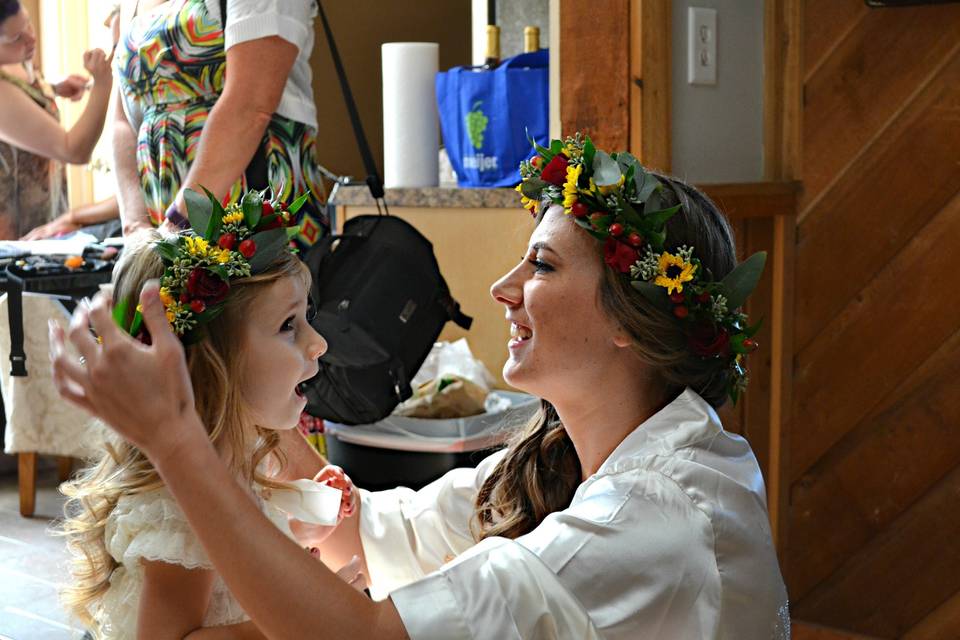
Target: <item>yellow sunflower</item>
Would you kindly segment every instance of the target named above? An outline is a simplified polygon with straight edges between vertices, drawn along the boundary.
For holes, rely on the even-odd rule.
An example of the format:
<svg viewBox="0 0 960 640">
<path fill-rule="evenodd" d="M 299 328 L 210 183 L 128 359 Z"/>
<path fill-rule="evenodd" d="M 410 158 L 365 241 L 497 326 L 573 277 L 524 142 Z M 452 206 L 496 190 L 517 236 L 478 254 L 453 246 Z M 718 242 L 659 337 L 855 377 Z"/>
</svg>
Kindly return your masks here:
<svg viewBox="0 0 960 640">
<path fill-rule="evenodd" d="M 583 169 L 582 165 L 567 165 L 567 177 L 563 191 L 564 196 L 563 205 L 566 213 L 570 213 L 570 209 L 574 203 L 578 201 L 578 182 Z"/>
<path fill-rule="evenodd" d="M 653 284 L 666 288 L 668 293 L 671 294 L 675 291 L 679 293 L 683 291 L 683 283 L 691 281 L 693 278 L 697 268 L 694 264 L 684 261 L 681 257 L 673 255 L 667 252 L 663 252 L 659 258 L 658 267 L 658 273 Z"/>
<path fill-rule="evenodd" d="M 527 197 L 522 193 L 522 183 L 516 186 L 515 190 L 521 194 L 521 206 L 528 210 L 532 213 L 535 213 L 537 201 Z"/>
</svg>

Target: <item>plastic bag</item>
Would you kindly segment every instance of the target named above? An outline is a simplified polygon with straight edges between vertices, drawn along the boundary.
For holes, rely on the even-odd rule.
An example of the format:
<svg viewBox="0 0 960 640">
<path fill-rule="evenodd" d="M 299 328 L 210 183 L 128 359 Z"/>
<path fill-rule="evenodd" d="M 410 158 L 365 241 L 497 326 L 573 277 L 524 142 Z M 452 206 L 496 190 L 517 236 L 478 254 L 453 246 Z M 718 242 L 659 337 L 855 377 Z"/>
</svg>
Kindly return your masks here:
<svg viewBox="0 0 960 640">
<path fill-rule="evenodd" d="M 494 382 L 493 377 L 482 362 L 474 358 L 465 338 L 452 343 L 444 342 L 436 343 L 421 368 L 411 382 L 414 392 L 413 397 L 398 406 L 393 414 L 411 417 L 445 419 L 477 415 L 485 412 L 485 401 Z"/>
</svg>

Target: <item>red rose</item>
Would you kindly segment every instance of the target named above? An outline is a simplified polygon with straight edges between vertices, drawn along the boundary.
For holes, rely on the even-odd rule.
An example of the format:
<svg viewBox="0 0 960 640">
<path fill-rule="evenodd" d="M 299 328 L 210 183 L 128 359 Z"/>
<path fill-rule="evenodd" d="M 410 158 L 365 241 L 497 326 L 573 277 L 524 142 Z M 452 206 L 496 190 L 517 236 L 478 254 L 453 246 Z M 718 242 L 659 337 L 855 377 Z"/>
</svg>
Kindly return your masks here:
<svg viewBox="0 0 960 640">
<path fill-rule="evenodd" d="M 186 289 L 192 299 L 204 302 L 207 307 L 218 304 L 225 299 L 229 291 L 229 284 L 217 275 L 197 266 L 190 274 L 186 285 Z"/>
<path fill-rule="evenodd" d="M 562 153 L 556 155 L 544 168 L 540 176 L 542 180 L 557 186 L 563 186 L 566 181 L 566 173 L 568 162 L 568 158 Z"/>
<path fill-rule="evenodd" d="M 699 322 L 693 328 L 688 337 L 688 343 L 691 350 L 696 354 L 703 357 L 711 357 L 719 355 L 725 355 L 729 353 L 730 337 L 726 329 L 717 327 L 711 322 Z"/>
<path fill-rule="evenodd" d="M 604 247 L 604 259 L 607 265 L 622 273 L 629 273 L 631 266 L 638 260 L 638 252 L 632 247 L 609 236 L 606 241 Z"/>
</svg>

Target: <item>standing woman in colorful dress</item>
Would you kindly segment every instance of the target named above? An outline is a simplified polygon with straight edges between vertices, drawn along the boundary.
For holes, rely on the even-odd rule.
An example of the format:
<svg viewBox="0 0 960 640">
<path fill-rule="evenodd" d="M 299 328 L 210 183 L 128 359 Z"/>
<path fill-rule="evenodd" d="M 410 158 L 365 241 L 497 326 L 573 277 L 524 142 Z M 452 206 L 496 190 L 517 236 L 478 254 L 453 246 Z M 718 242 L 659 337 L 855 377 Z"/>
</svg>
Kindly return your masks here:
<svg viewBox="0 0 960 640">
<path fill-rule="evenodd" d="M 29 16 L 17 0 L 0 0 L 0 137 L 0 239 L 17 239 L 33 229 L 69 214 L 67 205 L 64 163 L 82 164 L 88 162 L 104 125 L 112 82 L 109 57 L 98 48 L 84 53 L 84 67 L 91 76 L 93 84 L 86 107 L 75 125 L 66 130 L 60 123 L 55 97 L 78 100 L 85 94 L 88 78 L 73 74 L 57 84 L 49 85 L 33 69 L 32 63 L 38 42 Z M 75 220 L 79 222 L 91 223 L 115 216 L 115 209 L 95 219 Z"/>
<path fill-rule="evenodd" d="M 171 228 L 183 224 L 185 212 L 183 190 L 202 186 L 219 195 L 235 199 L 248 189 L 282 184 L 281 200 L 292 200 L 297 193 L 311 192 L 299 241 L 309 246 L 323 231 L 319 207 L 322 188 L 315 156 L 317 127 L 309 61 L 314 41 L 313 20 L 317 8 L 314 0 L 125 0 L 121 8 L 122 36 L 115 59 L 119 88 L 113 128 L 114 158 L 124 233 L 163 224 Z"/>
</svg>

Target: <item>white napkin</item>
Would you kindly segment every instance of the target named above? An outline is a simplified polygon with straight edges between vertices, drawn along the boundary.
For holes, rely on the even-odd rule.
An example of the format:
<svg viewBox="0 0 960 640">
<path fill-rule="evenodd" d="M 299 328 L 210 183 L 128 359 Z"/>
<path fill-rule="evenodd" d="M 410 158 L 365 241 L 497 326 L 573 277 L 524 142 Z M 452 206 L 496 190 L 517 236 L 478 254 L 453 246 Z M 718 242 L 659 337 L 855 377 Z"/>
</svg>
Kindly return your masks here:
<svg viewBox="0 0 960 640">
<path fill-rule="evenodd" d="M 270 489 L 270 496 L 268 500 L 271 504 L 293 517 L 307 523 L 329 526 L 336 525 L 342 497 L 341 490 L 307 479 L 302 479 L 289 482 L 295 489 Z"/>
</svg>

